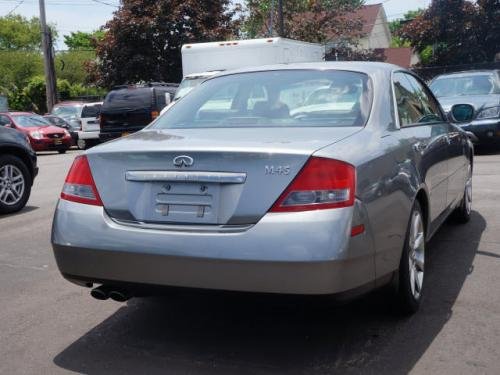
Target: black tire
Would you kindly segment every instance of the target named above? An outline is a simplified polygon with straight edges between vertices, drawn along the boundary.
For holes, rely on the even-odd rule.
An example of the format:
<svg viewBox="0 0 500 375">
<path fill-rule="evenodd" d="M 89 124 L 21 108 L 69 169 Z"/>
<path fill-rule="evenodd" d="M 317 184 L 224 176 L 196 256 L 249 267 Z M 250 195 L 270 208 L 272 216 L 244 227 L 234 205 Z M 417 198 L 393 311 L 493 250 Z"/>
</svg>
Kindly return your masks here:
<svg viewBox="0 0 500 375">
<path fill-rule="evenodd" d="M 453 213 L 453 220 L 458 223 L 463 224 L 467 223 L 470 220 L 472 207 L 472 164 L 469 164 L 468 171 L 468 175 L 462 199 L 459 205 Z"/>
<path fill-rule="evenodd" d="M 418 201 L 415 202 L 411 212 L 407 230 L 402 254 L 399 267 L 396 291 L 396 297 L 397 307 L 400 312 L 406 315 L 413 314 L 418 311 L 420 306 L 424 289 L 423 276 L 423 265 L 425 261 L 425 224 L 423 213 L 420 205 Z M 421 270 L 422 276 L 418 297 L 414 291 L 418 289 L 415 284 L 416 280 L 412 279 L 412 272 L 410 268 L 411 261 L 410 256 L 414 250 L 410 244 L 413 233 L 412 228 L 415 214 L 419 214 L 422 222 L 423 238 L 422 237 L 423 245 L 422 272 Z"/>
<path fill-rule="evenodd" d="M 82 139 L 78 139 L 77 144 L 78 149 L 82 150 L 86 150 L 88 147 L 88 142 L 86 140 Z"/>
<path fill-rule="evenodd" d="M 0 214 L 6 214 L 16 212 L 22 209 L 26 204 L 29 198 L 31 190 L 32 182 L 32 177 L 25 163 L 19 157 L 11 155 L 0 155 L 0 171 L 6 166 L 13 166 L 17 168 L 21 173 L 24 181 L 24 188 L 20 198 L 18 201 L 12 204 L 8 204 L 3 202 L 4 197 L 2 193 L 7 185 L 3 185 L 4 181 L 1 181 L 0 192 Z"/>
<path fill-rule="evenodd" d="M 65 154 L 67 151 L 67 149 L 62 149 L 57 151 L 59 152 L 57 153 L 61 154 Z"/>
</svg>

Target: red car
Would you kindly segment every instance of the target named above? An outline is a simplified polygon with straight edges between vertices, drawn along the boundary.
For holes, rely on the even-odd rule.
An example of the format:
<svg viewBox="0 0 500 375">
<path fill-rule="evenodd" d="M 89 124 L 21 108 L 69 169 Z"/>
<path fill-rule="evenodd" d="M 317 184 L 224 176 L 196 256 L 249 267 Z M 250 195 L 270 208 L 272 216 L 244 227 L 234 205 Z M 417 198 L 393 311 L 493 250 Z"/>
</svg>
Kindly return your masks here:
<svg viewBox="0 0 500 375">
<path fill-rule="evenodd" d="M 2 112 L 0 115 L 0 125 L 14 128 L 28 136 L 31 146 L 36 151 L 57 151 L 62 154 L 66 152 L 72 145 L 72 139 L 70 133 L 66 130 L 56 126 L 51 125 L 48 121 L 41 116 L 30 112 Z"/>
</svg>

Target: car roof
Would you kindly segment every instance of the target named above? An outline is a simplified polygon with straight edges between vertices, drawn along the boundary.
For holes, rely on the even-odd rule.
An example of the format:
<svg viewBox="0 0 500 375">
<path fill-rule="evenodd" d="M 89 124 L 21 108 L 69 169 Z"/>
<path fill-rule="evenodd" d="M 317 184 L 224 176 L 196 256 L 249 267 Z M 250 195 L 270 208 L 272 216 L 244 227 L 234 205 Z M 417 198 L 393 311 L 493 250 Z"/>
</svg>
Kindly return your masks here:
<svg viewBox="0 0 500 375">
<path fill-rule="evenodd" d="M 396 70 L 407 71 L 409 70 L 393 64 L 378 62 L 352 61 L 344 61 L 340 62 L 336 61 L 334 62 L 325 62 L 303 63 L 280 64 L 252 67 L 220 72 L 214 78 L 232 74 L 254 72 L 288 70 L 343 70 L 364 73 L 371 75 L 382 72 L 389 73 Z"/>
<path fill-rule="evenodd" d="M 10 111 L 6 112 L 0 112 L 0 114 L 13 115 L 37 115 L 37 114 L 32 112 L 16 111 Z"/>
<path fill-rule="evenodd" d="M 461 71 L 445 73 L 439 75 L 434 78 L 435 79 L 436 79 L 449 76 L 466 76 L 481 75 L 486 73 L 491 74 L 497 73 L 499 75 L 500 71 L 495 69 L 480 69 L 482 70 L 477 70 Z"/>
<path fill-rule="evenodd" d="M 83 103 L 84 106 L 90 106 L 101 105 L 103 104 L 102 100 L 101 102 L 95 102 L 87 103 Z"/>
<path fill-rule="evenodd" d="M 85 102 L 77 100 L 68 100 L 70 101 L 56 103 L 56 105 L 80 105 L 88 103 L 86 102 Z"/>
</svg>

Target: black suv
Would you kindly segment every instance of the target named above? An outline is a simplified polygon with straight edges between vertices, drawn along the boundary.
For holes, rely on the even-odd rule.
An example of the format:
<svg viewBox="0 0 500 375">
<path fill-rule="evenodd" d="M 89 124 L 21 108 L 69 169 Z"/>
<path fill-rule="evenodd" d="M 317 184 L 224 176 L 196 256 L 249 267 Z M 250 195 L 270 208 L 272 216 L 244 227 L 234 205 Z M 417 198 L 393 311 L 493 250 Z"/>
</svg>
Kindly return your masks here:
<svg viewBox="0 0 500 375">
<path fill-rule="evenodd" d="M 36 153 L 32 149 L 26 135 L 16 130 L 0 126 L 0 214 L 5 214 L 15 212 L 21 210 L 26 204 L 29 198 L 33 182 L 38 172 Z"/>
<path fill-rule="evenodd" d="M 106 95 L 104 102 L 101 109 L 100 120 L 100 141 L 106 141 L 141 130 L 156 118 L 164 107 L 171 102 L 179 84 L 165 83 L 150 83 L 142 85 L 122 86 L 116 87 Z"/>
</svg>

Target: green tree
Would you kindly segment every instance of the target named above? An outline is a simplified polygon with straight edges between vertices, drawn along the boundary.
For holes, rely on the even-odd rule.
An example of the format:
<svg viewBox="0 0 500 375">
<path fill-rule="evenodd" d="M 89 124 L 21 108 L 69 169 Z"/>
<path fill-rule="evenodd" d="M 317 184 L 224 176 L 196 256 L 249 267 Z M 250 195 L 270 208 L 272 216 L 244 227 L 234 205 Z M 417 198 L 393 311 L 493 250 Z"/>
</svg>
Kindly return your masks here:
<svg viewBox="0 0 500 375">
<path fill-rule="evenodd" d="M 426 62 L 429 65 L 450 65 L 480 62 L 493 61 L 494 56 L 500 49 L 500 0 L 480 0 L 476 2 L 465 0 L 433 0 L 429 7 L 412 21 L 406 24 L 397 31 L 397 35 L 404 40 L 408 40 L 412 46 L 419 52 L 429 54 L 429 46 L 432 46 L 432 53 Z"/>
<path fill-rule="evenodd" d="M 41 36 L 39 20 L 36 16 L 28 19 L 20 15 L 9 15 L 4 17 L 0 17 L 0 50 L 35 50 L 40 49 L 41 43 Z M 51 28 L 53 38 L 57 39 L 57 33 L 54 26 L 50 26 Z"/>
<path fill-rule="evenodd" d="M 105 32 L 101 30 L 90 32 L 81 32 L 83 31 L 72 32 L 68 35 L 64 35 L 64 42 L 69 50 L 94 50 L 97 44 L 104 38 Z"/>
<path fill-rule="evenodd" d="M 231 6 L 230 0 L 208 0 L 204 1 L 186 0 L 124 0 L 112 19 L 105 26 L 106 34 L 97 47 L 97 60 L 88 66 L 88 70 L 95 83 L 108 87 L 118 84 L 141 81 L 171 81 L 178 82 L 182 76 L 181 55 L 180 51 L 183 43 L 213 41 L 234 37 L 238 21 L 233 18 L 235 11 Z"/>
<path fill-rule="evenodd" d="M 421 15 L 424 11 L 423 9 L 419 8 L 419 9 L 406 12 L 403 16 L 404 17 L 388 22 L 389 27 L 392 37 L 391 43 L 391 47 L 411 47 L 411 42 L 402 38 L 397 34 L 401 30 L 404 25 L 413 20 L 417 17 Z"/>
<path fill-rule="evenodd" d="M 94 51 L 80 50 L 69 50 L 71 51 L 60 52 L 56 54 L 55 62 L 56 76 L 59 78 L 68 80 L 72 84 L 89 84 L 89 76 L 86 67 L 89 63 L 95 61 L 96 55 Z"/>
</svg>

